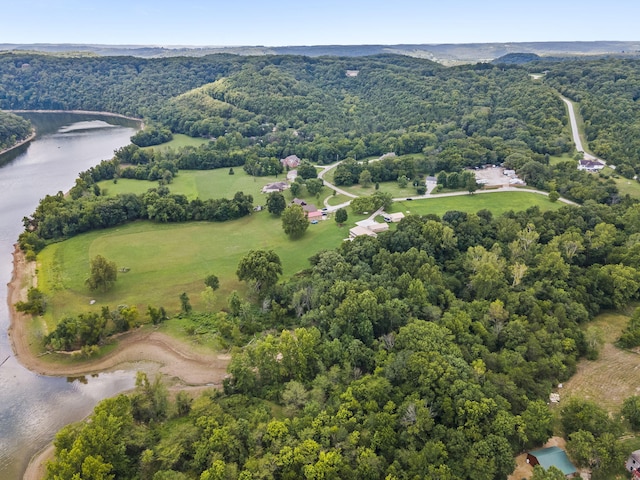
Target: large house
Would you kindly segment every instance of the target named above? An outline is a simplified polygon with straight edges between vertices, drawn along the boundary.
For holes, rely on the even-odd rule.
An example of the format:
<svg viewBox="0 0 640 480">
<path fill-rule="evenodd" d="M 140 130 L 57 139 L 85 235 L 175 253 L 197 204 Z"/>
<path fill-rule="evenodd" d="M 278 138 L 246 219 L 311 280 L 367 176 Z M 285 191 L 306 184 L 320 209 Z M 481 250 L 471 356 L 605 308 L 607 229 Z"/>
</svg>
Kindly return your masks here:
<svg viewBox="0 0 640 480">
<path fill-rule="evenodd" d="M 603 163 L 596 160 L 580 160 L 578 166 L 578 170 L 584 170 L 590 172 L 594 172 L 599 171 L 603 169 L 605 165 Z"/>
<path fill-rule="evenodd" d="M 377 234 L 368 228 L 361 226 L 357 225 L 349 230 L 350 239 L 352 239 L 358 236 L 366 236 L 377 237 Z"/>
<path fill-rule="evenodd" d="M 296 168 L 300 165 L 301 161 L 301 159 L 295 155 L 290 155 L 285 158 L 280 160 L 283 166 L 284 167 L 290 169 Z"/>
<path fill-rule="evenodd" d="M 292 204 L 300 205 L 304 211 L 309 221 L 314 220 L 321 220 L 323 217 L 323 212 L 319 210 L 314 204 L 310 204 L 299 198 L 293 198 Z"/>
<path fill-rule="evenodd" d="M 270 183 L 266 185 L 262 188 L 262 193 L 282 192 L 283 191 L 288 188 L 290 188 L 290 185 L 286 182 L 273 182 L 275 183 Z"/>
</svg>

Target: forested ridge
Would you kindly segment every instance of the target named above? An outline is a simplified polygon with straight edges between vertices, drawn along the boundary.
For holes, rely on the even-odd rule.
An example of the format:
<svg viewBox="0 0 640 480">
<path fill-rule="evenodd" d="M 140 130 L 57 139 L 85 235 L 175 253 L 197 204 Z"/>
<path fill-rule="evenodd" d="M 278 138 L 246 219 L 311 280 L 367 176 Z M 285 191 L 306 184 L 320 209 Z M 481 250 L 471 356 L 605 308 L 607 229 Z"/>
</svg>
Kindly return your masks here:
<svg viewBox="0 0 640 480">
<path fill-rule="evenodd" d="M 425 175 L 460 174 L 465 168 L 503 162 L 533 186 L 560 193 L 583 204 L 543 213 L 536 209 L 497 216 L 488 211 L 407 217 L 396 228 L 375 238 L 359 238 L 310 257 L 309 268 L 278 283 L 276 271 L 262 284 L 239 266 L 238 277 L 256 287 L 246 299 L 232 293 L 224 310 L 213 314 L 182 309 L 193 330 L 209 333 L 234 349 L 223 391 L 207 392 L 192 401 L 185 393 L 170 400 L 161 382 L 139 376 L 137 392 L 101 403 L 90 422 L 65 428 L 56 440 L 57 454 L 47 478 L 171 479 L 338 479 L 505 479 L 514 467 L 513 454 L 543 444 L 557 426 L 546 401 L 552 388 L 572 375 L 580 358 L 597 356 L 598 343 L 586 326 L 602 309 L 621 308 L 638 299 L 640 288 L 640 207 L 635 199 L 620 195 L 614 182 L 577 170 L 574 159 L 550 163 L 550 157 L 572 151 L 564 106 L 555 89 L 581 103 L 592 148 L 610 145 L 610 162 L 636 168 L 635 131 L 628 126 L 629 143 L 604 120 L 622 125 L 635 108 L 631 82 L 600 92 L 584 69 L 603 76 L 607 67 L 631 78 L 637 66 L 633 61 L 599 60 L 509 67 L 486 65 L 445 68 L 425 60 L 386 55 L 359 58 L 249 57 L 213 56 L 196 59 L 67 59 L 23 54 L 0 54 L 0 107 L 108 110 L 151 119 L 156 129 L 138 137 L 145 144 L 178 132 L 212 139 L 206 146 L 165 151 L 126 146 L 109 159 L 80 175 L 69 196 L 48 195 L 26 222 L 20 245 L 33 255 L 48 242 L 141 218 L 157 221 L 226 220 L 251 213 L 252 199 L 240 192 L 232 200 L 190 201 L 166 188 L 181 169 L 243 167 L 254 176 L 283 171 L 279 159 L 293 153 L 315 164 L 347 159 L 336 172 L 336 183 L 358 183 L 366 166 L 370 181 L 422 181 Z M 595 479 L 619 472 L 624 453 L 617 439 L 623 425 L 589 402 L 578 400 L 563 407 L 560 418 L 571 456 L 578 464 L 593 467 Z M 95 183 L 124 177 L 159 181 L 160 185 L 144 194 L 106 197 Z M 389 152 L 419 155 L 363 164 L 355 161 Z M 550 71 L 543 82 L 532 81 L 529 72 L 542 66 Z M 97 324 L 113 318 L 109 310 L 91 320 Z M 82 338 L 81 318 L 69 321 Z"/>
<path fill-rule="evenodd" d="M 631 178 L 640 171 L 640 129 L 638 122 L 640 111 L 640 63 L 636 60 L 614 59 L 601 59 L 592 61 L 580 60 L 549 65 L 542 63 L 542 68 L 549 68 L 545 81 L 556 88 L 567 97 L 579 103 L 580 111 L 585 121 L 585 132 L 590 150 L 595 154 L 616 165 L 620 166 L 622 174 Z"/>
<path fill-rule="evenodd" d="M 0 151 L 10 148 L 21 141 L 29 137 L 32 132 L 32 128 L 30 122 L 19 116 L 6 112 L 0 111 Z"/>
</svg>

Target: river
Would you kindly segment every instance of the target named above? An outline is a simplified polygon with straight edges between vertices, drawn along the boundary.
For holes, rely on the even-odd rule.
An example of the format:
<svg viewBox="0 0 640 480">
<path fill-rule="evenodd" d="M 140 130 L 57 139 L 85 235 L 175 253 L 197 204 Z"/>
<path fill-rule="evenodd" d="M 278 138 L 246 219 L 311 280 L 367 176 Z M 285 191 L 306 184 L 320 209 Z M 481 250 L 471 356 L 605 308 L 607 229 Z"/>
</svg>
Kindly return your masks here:
<svg viewBox="0 0 640 480">
<path fill-rule="evenodd" d="M 137 124 L 120 118 L 94 115 L 24 113 L 20 115 L 32 120 L 38 131 L 34 141 L 0 157 L 0 298 L 7 299 L 7 284 L 11 279 L 13 246 L 23 228 L 22 218 L 33 213 L 39 200 L 46 195 L 70 190 L 78 174 L 103 160 L 112 158 L 115 150 L 129 143 L 129 138 L 135 131 Z M 56 431 L 66 424 L 79 420 L 89 414 L 98 401 L 135 386 L 134 371 L 118 371 L 76 379 L 49 377 L 35 374 L 21 366 L 14 356 L 7 333 L 10 320 L 7 304 L 3 299 L 0 307 L 0 479 L 21 479 L 30 458 L 52 440 Z"/>
</svg>

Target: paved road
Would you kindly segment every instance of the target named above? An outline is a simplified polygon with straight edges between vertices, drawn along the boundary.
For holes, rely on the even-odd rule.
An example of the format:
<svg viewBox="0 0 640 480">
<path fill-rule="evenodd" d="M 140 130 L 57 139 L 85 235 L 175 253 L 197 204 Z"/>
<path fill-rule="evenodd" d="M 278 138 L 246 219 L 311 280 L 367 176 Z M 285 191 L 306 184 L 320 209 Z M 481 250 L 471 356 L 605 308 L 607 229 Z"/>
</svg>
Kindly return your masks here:
<svg viewBox="0 0 640 480">
<path fill-rule="evenodd" d="M 425 195 L 396 198 L 392 201 L 404 201 L 408 199 L 415 200 L 424 200 L 465 195 L 469 195 L 469 192 L 465 191 L 450 192 L 438 194 L 431 194 L 431 190 L 435 188 L 435 184 Z M 484 194 L 506 192 L 528 192 L 548 196 L 548 192 L 532 189 L 507 186 L 495 189 L 487 190 L 478 190 L 473 194 Z M 334 212 L 340 208 L 344 208 L 350 205 L 351 200 L 337 205 L 332 206 L 328 203 L 331 196 L 324 198 L 324 204 L 327 212 Z M 323 180 L 325 186 L 334 190 L 339 193 L 352 198 L 357 198 L 358 196 L 334 186 L 334 185 Z M 322 169 L 318 174 L 318 178 L 322 179 L 326 172 L 332 168 L 335 168 L 341 161 L 334 164 L 327 166 L 318 165 L 317 167 Z M 577 124 L 575 121 L 575 117 L 571 103 L 567 99 L 562 99 L 568 104 L 571 120 L 572 118 L 572 130 L 575 123 L 575 131 L 577 132 Z M 571 205 L 579 205 L 576 203 L 560 196 L 559 201 Z M 379 212 L 375 212 L 372 216 L 373 219 Z M 595 157 L 590 156 L 591 158 L 603 161 Z M 576 140 L 580 141 L 579 135 Z"/>
<path fill-rule="evenodd" d="M 573 103 L 565 97 L 561 97 L 561 98 L 567 106 L 569 115 L 573 139 L 577 150 L 580 152 L 585 152 L 580 138 L 579 131 L 575 114 Z M 586 152 L 585 157 L 586 159 Z"/>
<path fill-rule="evenodd" d="M 573 139 L 577 150 L 580 152 L 583 152 L 585 160 L 599 161 L 606 165 L 606 161 L 591 154 L 585 151 L 580 136 L 575 113 L 574 106 L 573 102 L 572 102 L 566 98 L 561 96 L 561 98 L 567 106 L 569 115 Z M 611 168 L 615 169 L 615 166 L 609 165 Z"/>
<path fill-rule="evenodd" d="M 495 189 L 485 190 L 478 190 L 473 193 L 475 194 L 485 194 L 505 192 L 525 192 L 538 194 L 548 196 L 548 192 L 533 189 L 507 186 Z M 455 192 L 451 192 L 421 196 L 417 196 L 398 198 L 394 198 L 393 201 L 403 201 L 408 199 L 417 200 L 433 199 L 445 197 L 449 197 L 466 195 L 470 195 L 470 193 L 466 191 L 457 191 Z M 579 205 L 576 203 L 560 196 L 559 201 L 571 205 Z"/>
</svg>

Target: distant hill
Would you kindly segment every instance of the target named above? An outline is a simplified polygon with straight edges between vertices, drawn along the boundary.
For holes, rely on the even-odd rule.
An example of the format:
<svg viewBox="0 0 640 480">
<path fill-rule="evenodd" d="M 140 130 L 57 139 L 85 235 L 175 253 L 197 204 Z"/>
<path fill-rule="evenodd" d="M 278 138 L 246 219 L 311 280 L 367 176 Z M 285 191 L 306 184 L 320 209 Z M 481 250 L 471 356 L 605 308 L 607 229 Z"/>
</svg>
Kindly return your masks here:
<svg viewBox="0 0 640 480">
<path fill-rule="evenodd" d="M 496 64 L 517 65 L 523 64 L 535 61 L 540 59 L 540 56 L 534 53 L 510 53 L 508 54 L 493 60 L 492 63 Z"/>
<path fill-rule="evenodd" d="M 360 45 L 290 46 L 269 47 L 265 46 L 218 47 L 214 46 L 195 47 L 187 46 L 104 45 L 78 44 L 0 44 L 0 51 L 15 50 L 36 51 L 60 55 L 133 56 L 147 58 L 182 56 L 201 56 L 219 53 L 242 55 L 265 55 L 286 54 L 301 55 L 313 57 L 324 56 L 333 56 L 354 57 L 390 53 L 428 59 L 447 65 L 492 61 L 510 54 L 533 54 L 545 57 L 587 56 L 596 55 L 640 55 L 640 42 L 595 41 L 593 42 L 537 42 L 503 43 L 439 44 Z"/>
</svg>

